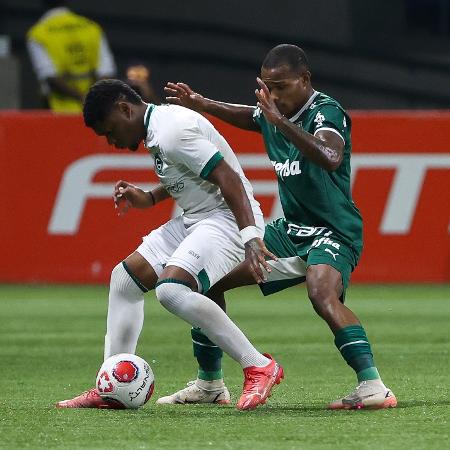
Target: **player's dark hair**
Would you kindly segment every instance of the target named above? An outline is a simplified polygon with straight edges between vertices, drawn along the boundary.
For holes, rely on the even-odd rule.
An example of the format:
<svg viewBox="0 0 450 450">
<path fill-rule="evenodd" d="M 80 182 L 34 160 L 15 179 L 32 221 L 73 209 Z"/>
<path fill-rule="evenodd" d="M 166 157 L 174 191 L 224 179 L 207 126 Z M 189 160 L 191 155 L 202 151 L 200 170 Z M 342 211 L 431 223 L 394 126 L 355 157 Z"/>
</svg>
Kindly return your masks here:
<svg viewBox="0 0 450 450">
<path fill-rule="evenodd" d="M 270 69 L 286 65 L 290 67 L 294 73 L 301 73 L 303 69 L 309 70 L 309 63 L 305 52 L 299 46 L 288 44 L 281 44 L 269 50 L 262 64 L 262 68 Z"/>
<path fill-rule="evenodd" d="M 114 104 L 119 100 L 127 101 L 133 104 L 140 104 L 142 101 L 141 97 L 127 84 L 120 80 L 114 79 L 99 80 L 90 88 L 85 100 L 83 110 L 83 114 L 85 125 L 92 128 L 98 123 L 103 121 L 110 112 Z"/>
</svg>

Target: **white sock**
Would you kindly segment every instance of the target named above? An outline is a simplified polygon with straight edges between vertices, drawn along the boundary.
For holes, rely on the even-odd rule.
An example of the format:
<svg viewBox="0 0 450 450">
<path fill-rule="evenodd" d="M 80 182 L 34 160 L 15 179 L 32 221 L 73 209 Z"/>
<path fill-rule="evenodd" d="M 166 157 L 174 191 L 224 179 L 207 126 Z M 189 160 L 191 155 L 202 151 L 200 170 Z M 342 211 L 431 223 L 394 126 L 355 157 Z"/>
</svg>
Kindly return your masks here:
<svg viewBox="0 0 450 450">
<path fill-rule="evenodd" d="M 201 328 L 204 334 L 244 368 L 251 366 L 263 367 L 270 363 L 269 359 L 257 351 L 242 332 L 231 320 L 219 306 L 204 295 L 194 292 L 188 287 L 183 284 L 168 282 L 164 282 L 156 287 L 156 294 L 157 298 L 166 309 L 185 320 L 193 326 Z"/>
<path fill-rule="evenodd" d="M 135 353 L 137 342 L 143 325 L 144 315 L 144 301 L 143 292 L 137 285 L 129 275 L 121 262 L 113 270 L 111 274 L 107 323 L 107 333 L 105 337 L 104 359 L 119 353 Z"/>
</svg>

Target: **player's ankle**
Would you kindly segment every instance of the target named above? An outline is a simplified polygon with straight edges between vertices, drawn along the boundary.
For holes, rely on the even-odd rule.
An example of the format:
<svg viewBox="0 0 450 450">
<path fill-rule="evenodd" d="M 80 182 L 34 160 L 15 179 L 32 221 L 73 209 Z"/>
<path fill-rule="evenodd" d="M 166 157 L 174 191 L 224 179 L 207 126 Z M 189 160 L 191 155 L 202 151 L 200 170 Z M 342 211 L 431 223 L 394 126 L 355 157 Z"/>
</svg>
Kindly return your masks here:
<svg viewBox="0 0 450 450">
<path fill-rule="evenodd" d="M 357 376 L 358 382 L 367 381 L 378 380 L 382 381 L 378 371 L 376 367 L 370 367 L 357 372 Z"/>
<path fill-rule="evenodd" d="M 197 377 L 196 384 L 201 389 L 209 391 L 222 388 L 225 386 L 223 378 L 218 379 L 214 380 L 205 380 L 198 378 Z"/>
<path fill-rule="evenodd" d="M 223 379 L 223 371 L 222 369 L 216 370 L 205 370 L 201 368 L 198 369 L 198 374 L 197 378 L 206 381 L 224 380 Z"/>
</svg>

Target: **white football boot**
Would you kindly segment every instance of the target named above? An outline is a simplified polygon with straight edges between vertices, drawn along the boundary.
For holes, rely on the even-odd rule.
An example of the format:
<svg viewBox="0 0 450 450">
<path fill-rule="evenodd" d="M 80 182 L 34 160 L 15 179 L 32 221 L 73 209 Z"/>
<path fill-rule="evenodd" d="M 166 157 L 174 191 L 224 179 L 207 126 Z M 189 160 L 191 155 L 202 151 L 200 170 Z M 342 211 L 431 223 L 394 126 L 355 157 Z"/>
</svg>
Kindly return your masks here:
<svg viewBox="0 0 450 450">
<path fill-rule="evenodd" d="M 187 387 L 171 395 L 159 398 L 156 402 L 158 404 L 197 404 L 202 403 L 225 404 L 230 404 L 230 394 L 222 379 L 218 380 L 208 381 L 197 379 L 197 380 L 188 382 Z"/>
<path fill-rule="evenodd" d="M 333 410 L 340 409 L 357 409 L 368 408 L 373 409 L 392 408 L 397 406 L 397 399 L 390 389 L 387 388 L 380 379 L 374 380 L 363 381 L 358 385 L 354 391 L 345 397 L 337 400 L 329 404 L 328 408 Z"/>
</svg>

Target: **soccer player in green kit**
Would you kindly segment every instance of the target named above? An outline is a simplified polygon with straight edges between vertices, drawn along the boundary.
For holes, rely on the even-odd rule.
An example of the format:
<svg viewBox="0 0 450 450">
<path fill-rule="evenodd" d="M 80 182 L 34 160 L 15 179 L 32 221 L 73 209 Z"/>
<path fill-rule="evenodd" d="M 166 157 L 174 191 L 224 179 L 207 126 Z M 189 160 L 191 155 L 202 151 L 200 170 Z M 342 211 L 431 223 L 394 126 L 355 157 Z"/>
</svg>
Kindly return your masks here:
<svg viewBox="0 0 450 450">
<path fill-rule="evenodd" d="M 362 250 L 362 218 L 352 199 L 350 187 L 351 119 L 336 100 L 313 89 L 308 61 L 304 50 L 294 45 L 282 44 L 269 51 L 262 64 L 261 77 L 257 79 L 259 86 L 255 93 L 258 101 L 256 107 L 223 103 L 205 98 L 183 83 L 168 83 L 166 87 L 167 101 L 210 114 L 240 128 L 260 132 L 263 136 L 267 153 L 277 174 L 280 199 L 285 217 L 266 225 L 264 240 L 268 249 L 278 257 L 278 261 L 269 261 L 272 270 L 259 285 L 265 295 L 305 281 L 310 300 L 317 314 L 326 321 L 334 335 L 334 341 L 343 358 L 354 370 L 357 376 L 358 386 L 350 394 L 329 404 L 329 409 L 386 408 L 398 405 L 395 396 L 383 383 L 374 362 L 370 344 L 364 329 L 357 317 L 343 302 L 351 273 L 357 264 Z M 214 403 L 218 395 L 228 394 L 221 369 L 221 350 L 203 335 L 200 329 L 193 328 L 194 353 L 199 363 L 198 379 L 177 393 L 159 399 L 157 403 Z M 207 295 L 225 309 L 224 291 L 239 286 L 253 284 L 255 279 L 250 264 L 242 263 L 213 287 Z"/>
</svg>

